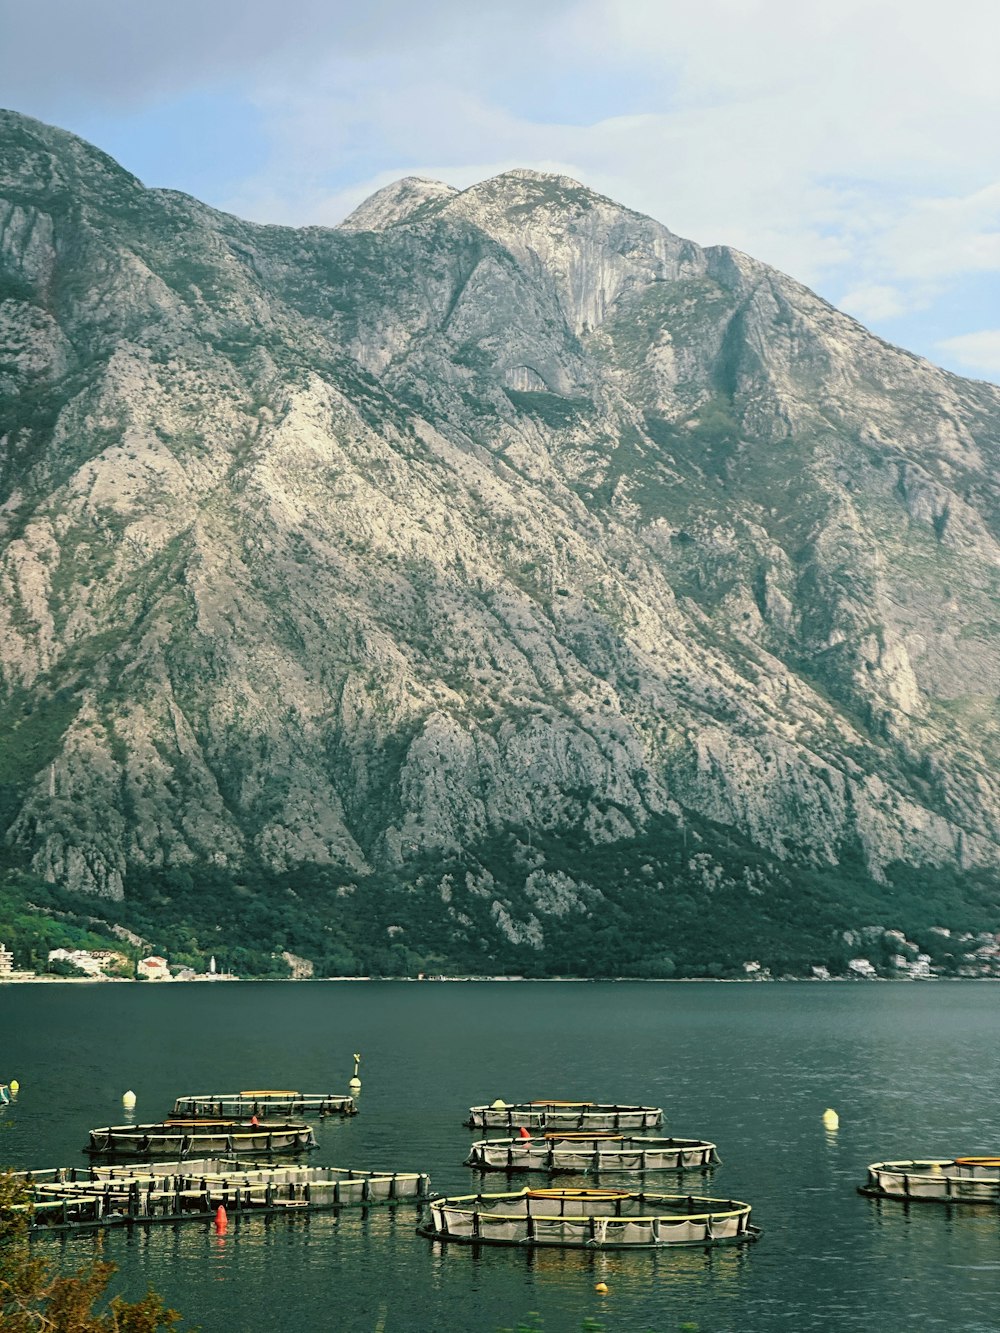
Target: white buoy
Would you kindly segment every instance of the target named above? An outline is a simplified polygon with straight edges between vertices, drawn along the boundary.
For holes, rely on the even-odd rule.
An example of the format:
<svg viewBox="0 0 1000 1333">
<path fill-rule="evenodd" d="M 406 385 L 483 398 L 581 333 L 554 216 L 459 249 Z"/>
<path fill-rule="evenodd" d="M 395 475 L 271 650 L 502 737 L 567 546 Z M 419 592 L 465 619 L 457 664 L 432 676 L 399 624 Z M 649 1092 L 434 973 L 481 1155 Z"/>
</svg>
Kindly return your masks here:
<svg viewBox="0 0 1000 1333">
<path fill-rule="evenodd" d="M 122 1097 L 122 1103 L 124 1108 L 129 1111 L 134 1110 L 137 1100 L 136 1094 L 131 1090 L 127 1090 Z"/>
<path fill-rule="evenodd" d="M 839 1116 L 837 1112 L 831 1108 L 827 1108 L 823 1113 L 822 1120 L 824 1127 L 829 1131 L 833 1131 L 839 1128 Z"/>
<path fill-rule="evenodd" d="M 352 1077 L 349 1081 L 349 1087 L 352 1093 L 360 1091 L 362 1085 L 359 1075 L 359 1069 L 361 1058 L 360 1053 L 354 1053 L 353 1057 L 354 1061 L 354 1072 Z"/>
</svg>

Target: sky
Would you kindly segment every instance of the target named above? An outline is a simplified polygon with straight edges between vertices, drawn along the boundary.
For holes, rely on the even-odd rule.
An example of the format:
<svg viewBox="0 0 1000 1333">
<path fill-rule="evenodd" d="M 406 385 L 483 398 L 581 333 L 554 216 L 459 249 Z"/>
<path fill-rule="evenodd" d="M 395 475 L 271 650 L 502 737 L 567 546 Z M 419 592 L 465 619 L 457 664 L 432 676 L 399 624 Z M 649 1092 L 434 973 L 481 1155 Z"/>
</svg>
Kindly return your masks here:
<svg viewBox="0 0 1000 1333">
<path fill-rule="evenodd" d="M 993 0 L 539 0 L 366 0 L 31 0 L 0 0 L 0 104 L 76 132 L 109 153 L 147 184 L 174 188 L 258 222 L 334 225 L 372 191 L 403 175 L 429 176 L 463 187 L 516 165 L 565 173 L 703 244 L 731 244 L 801 280 L 885 338 L 960 373 L 1000 382 L 1000 8 Z"/>
</svg>

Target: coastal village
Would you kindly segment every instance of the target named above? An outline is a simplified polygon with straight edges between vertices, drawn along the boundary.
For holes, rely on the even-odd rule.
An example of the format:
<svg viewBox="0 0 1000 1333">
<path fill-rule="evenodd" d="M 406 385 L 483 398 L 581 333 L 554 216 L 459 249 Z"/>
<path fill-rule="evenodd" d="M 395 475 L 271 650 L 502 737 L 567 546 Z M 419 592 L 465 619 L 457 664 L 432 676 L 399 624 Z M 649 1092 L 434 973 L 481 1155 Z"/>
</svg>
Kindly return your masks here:
<svg viewBox="0 0 1000 1333">
<path fill-rule="evenodd" d="M 858 980 L 902 979 L 919 980 L 954 977 L 976 979 L 1000 978 L 1000 933 L 953 932 L 948 928 L 937 926 L 929 928 L 927 935 L 934 938 L 934 953 L 923 951 L 900 930 L 871 926 L 843 933 L 844 944 L 859 950 L 858 954 L 847 961 L 845 972 L 839 978 L 825 965 L 812 965 L 810 979 L 824 981 L 841 979 Z M 751 980 L 772 980 L 771 972 L 756 960 L 742 964 L 746 977 Z"/>
<path fill-rule="evenodd" d="M 807 978 L 775 977 L 770 968 L 753 959 L 742 963 L 742 976 L 723 978 L 754 981 L 801 979 L 822 981 L 845 980 L 926 980 L 940 978 L 1000 979 L 1000 933 L 953 932 L 946 927 L 931 927 L 927 933 L 935 938 L 935 952 L 924 952 L 900 930 L 873 926 L 843 933 L 844 944 L 859 951 L 848 959 L 843 973 L 835 973 L 826 965 L 813 965 Z M 93 981 L 136 980 L 152 982 L 229 981 L 241 979 L 235 974 L 217 966 L 215 956 L 210 957 L 206 971 L 199 971 L 187 965 L 175 964 L 159 954 L 137 957 L 116 949 L 49 949 L 44 971 L 17 968 L 13 952 L 0 941 L 0 981 L 88 979 Z M 283 950 L 280 956 L 288 968 L 287 980 L 313 979 L 315 969 L 310 961 Z"/>
<path fill-rule="evenodd" d="M 16 968 L 13 953 L 0 942 L 0 981 L 18 981 L 87 979 L 92 981 L 137 980 L 157 982 L 190 981 L 230 981 L 239 979 L 236 975 L 217 969 L 215 957 L 210 958 L 207 972 L 197 972 L 189 966 L 171 967 L 166 958 L 156 955 L 134 959 L 124 952 L 110 949 L 72 949 L 58 948 L 48 951 L 45 972 Z"/>
</svg>

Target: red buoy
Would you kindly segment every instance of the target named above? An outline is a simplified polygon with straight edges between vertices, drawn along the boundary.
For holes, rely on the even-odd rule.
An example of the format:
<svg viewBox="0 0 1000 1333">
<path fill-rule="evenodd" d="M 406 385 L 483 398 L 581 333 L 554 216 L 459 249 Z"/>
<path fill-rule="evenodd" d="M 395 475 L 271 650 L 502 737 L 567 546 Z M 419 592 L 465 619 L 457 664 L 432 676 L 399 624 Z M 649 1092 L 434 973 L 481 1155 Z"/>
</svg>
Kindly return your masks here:
<svg viewBox="0 0 1000 1333">
<path fill-rule="evenodd" d="M 519 1129 L 519 1136 L 523 1139 L 531 1139 L 531 1135 L 527 1128 L 522 1125 Z"/>
<path fill-rule="evenodd" d="M 228 1219 L 225 1207 L 220 1204 L 216 1210 L 215 1219 L 215 1231 L 217 1235 L 226 1235 L 228 1224 Z"/>
</svg>

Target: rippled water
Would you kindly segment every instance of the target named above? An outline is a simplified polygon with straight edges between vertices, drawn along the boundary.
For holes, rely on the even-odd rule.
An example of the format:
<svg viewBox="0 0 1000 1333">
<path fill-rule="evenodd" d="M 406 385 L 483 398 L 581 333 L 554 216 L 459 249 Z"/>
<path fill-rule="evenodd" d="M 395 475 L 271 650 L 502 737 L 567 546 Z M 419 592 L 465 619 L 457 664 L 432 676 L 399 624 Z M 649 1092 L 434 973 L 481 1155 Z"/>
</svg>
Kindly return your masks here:
<svg viewBox="0 0 1000 1333">
<path fill-rule="evenodd" d="M 139 1119 L 157 1120 L 180 1094 L 265 1086 L 344 1092 L 354 1049 L 364 1054 L 360 1115 L 321 1123 L 315 1164 L 428 1171 L 438 1191 L 468 1192 L 479 1179 L 461 1165 L 472 1136 L 460 1123 L 473 1103 L 546 1097 L 653 1103 L 665 1108 L 668 1133 L 715 1140 L 723 1160 L 704 1192 L 750 1201 L 764 1234 L 759 1244 L 738 1250 L 617 1253 L 442 1247 L 417 1236 L 412 1207 L 242 1222 L 221 1239 L 200 1223 L 107 1233 L 103 1252 L 120 1265 L 119 1287 L 135 1298 L 151 1283 L 205 1333 L 322 1329 L 490 1333 L 538 1311 L 547 1333 L 576 1333 L 587 1315 L 613 1333 L 672 1333 L 686 1322 L 707 1333 L 783 1330 L 997 1330 L 1000 1326 L 1000 1211 L 878 1204 L 855 1194 L 869 1160 L 998 1151 L 1000 988 L 989 983 L 859 984 L 240 983 L 211 985 L 40 985 L 0 987 L 0 1080 L 20 1079 L 19 1102 L 0 1113 L 0 1161 L 21 1167 L 79 1163 L 89 1127 L 122 1121 L 121 1093 L 134 1088 Z M 95 1238 L 83 1234 L 41 1244 L 69 1262 L 94 1253 Z M 842 1127 L 831 1137 L 820 1123 L 826 1106 L 839 1110 Z M 703 1189 L 696 1173 L 683 1189 Z"/>
</svg>

